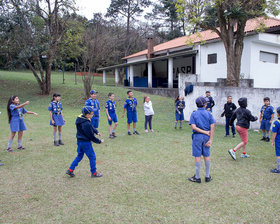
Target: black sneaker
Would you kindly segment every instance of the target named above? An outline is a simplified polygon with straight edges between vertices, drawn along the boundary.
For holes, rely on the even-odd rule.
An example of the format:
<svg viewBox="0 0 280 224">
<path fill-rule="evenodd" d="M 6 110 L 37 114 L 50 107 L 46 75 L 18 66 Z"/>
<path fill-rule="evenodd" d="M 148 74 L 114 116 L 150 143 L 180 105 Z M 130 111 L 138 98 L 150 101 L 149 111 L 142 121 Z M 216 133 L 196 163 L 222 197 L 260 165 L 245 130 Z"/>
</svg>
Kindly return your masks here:
<svg viewBox="0 0 280 224">
<path fill-rule="evenodd" d="M 138 135 L 140 134 L 136 131 L 134 131 L 133 133 L 134 135 Z"/>
<path fill-rule="evenodd" d="M 21 146 L 16 148 L 20 150 L 25 150 L 25 147 Z"/>
<path fill-rule="evenodd" d="M 236 136 L 236 134 L 232 134 L 234 135 L 231 137 L 235 138 Z"/>
<path fill-rule="evenodd" d="M 94 172 L 96 173 L 91 174 L 91 178 L 96 178 L 104 176 L 101 174 L 103 173 Z"/>
<path fill-rule="evenodd" d="M 114 131 L 112 134 L 113 137 L 117 137 Z"/>
<path fill-rule="evenodd" d="M 262 137 L 264 138 L 260 139 L 260 141 L 266 141 L 266 137 Z"/>
<path fill-rule="evenodd" d="M 131 132 L 128 132 L 128 135 L 132 135 Z"/>
<path fill-rule="evenodd" d="M 75 173 L 74 175 L 73 171 L 67 170 L 66 173 L 68 175 L 71 177 L 75 177 Z"/>
<path fill-rule="evenodd" d="M 59 139 L 58 144 L 60 145 L 64 145 L 64 144 L 61 139 L 60 141 Z"/>
<path fill-rule="evenodd" d="M 205 182 L 209 182 L 213 179 L 212 178 L 209 174 L 209 177 L 205 177 Z"/>
<path fill-rule="evenodd" d="M 195 175 L 192 177 L 188 178 L 189 181 L 197 183 L 201 183 L 201 178 L 196 178 Z"/>
<path fill-rule="evenodd" d="M 270 138 L 268 136 L 265 141 L 266 142 L 270 142 Z"/>
<path fill-rule="evenodd" d="M 271 169 L 270 171 L 271 173 L 275 173 L 280 174 L 280 169 L 279 171 L 276 167 L 275 169 Z"/>
<path fill-rule="evenodd" d="M 111 134 L 110 133 L 109 138 L 113 139 L 115 137 Z"/>
<path fill-rule="evenodd" d="M 54 146 L 60 146 L 58 142 L 59 141 L 54 141 Z"/>
</svg>

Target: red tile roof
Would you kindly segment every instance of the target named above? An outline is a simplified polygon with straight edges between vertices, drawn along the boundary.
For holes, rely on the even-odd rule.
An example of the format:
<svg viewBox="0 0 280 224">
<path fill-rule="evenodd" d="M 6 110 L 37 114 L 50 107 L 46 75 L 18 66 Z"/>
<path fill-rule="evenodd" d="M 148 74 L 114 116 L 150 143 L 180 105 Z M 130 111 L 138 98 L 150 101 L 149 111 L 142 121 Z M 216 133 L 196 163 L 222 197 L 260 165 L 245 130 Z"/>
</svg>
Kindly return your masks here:
<svg viewBox="0 0 280 224">
<path fill-rule="evenodd" d="M 193 34 L 189 36 L 185 36 L 174 39 L 154 46 L 154 50 L 152 53 L 160 52 L 161 51 L 180 47 L 185 46 L 187 42 L 194 43 L 196 43 L 219 39 L 219 37 L 214 31 L 210 30 L 206 30 L 201 32 L 197 34 Z M 266 19 L 262 17 L 253 19 L 247 21 L 245 29 L 245 32 L 248 33 L 252 32 L 259 28 L 262 23 L 264 24 L 266 28 L 271 28 L 275 27 L 280 26 L 280 20 L 275 18 L 270 18 Z M 123 58 L 123 59 L 127 59 L 140 56 L 147 55 L 148 51 L 147 48 L 146 50 L 141 51 Z"/>
</svg>

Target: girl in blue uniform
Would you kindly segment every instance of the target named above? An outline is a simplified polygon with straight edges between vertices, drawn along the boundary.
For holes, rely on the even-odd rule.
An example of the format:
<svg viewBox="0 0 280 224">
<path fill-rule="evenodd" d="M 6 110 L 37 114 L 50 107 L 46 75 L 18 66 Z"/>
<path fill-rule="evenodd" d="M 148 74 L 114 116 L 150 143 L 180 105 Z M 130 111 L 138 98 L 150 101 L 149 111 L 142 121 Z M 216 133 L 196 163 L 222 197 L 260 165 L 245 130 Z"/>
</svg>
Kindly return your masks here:
<svg viewBox="0 0 280 224">
<path fill-rule="evenodd" d="M 64 145 L 64 144 L 61 137 L 62 127 L 65 123 L 65 122 L 62 111 L 63 110 L 62 105 L 60 101 L 61 99 L 61 95 L 58 93 L 54 93 L 53 96 L 53 98 L 50 104 L 49 105 L 48 109 L 50 112 L 50 125 L 54 126 L 53 127 L 54 145 L 55 146 Z M 59 135 L 59 141 L 57 141 L 57 129 L 58 127 Z"/>
<path fill-rule="evenodd" d="M 106 110 L 106 114 L 108 119 L 109 127 L 109 138 L 113 138 L 118 137 L 115 134 L 116 126 L 117 128 L 118 122 L 116 112 L 116 102 L 114 101 L 114 97 L 115 97 L 114 93 L 109 93 L 108 95 L 109 99 L 106 103 L 106 107 L 105 105 Z M 115 123 L 113 129 L 112 128 L 112 122 L 114 122 Z"/>
<path fill-rule="evenodd" d="M 175 124 L 174 129 L 177 129 L 177 124 L 179 120 L 180 122 L 180 129 L 182 129 L 182 122 L 184 119 L 184 113 L 183 111 L 185 107 L 185 101 L 184 101 L 182 96 L 178 96 L 175 101 Z"/>
<path fill-rule="evenodd" d="M 23 149 L 25 149 L 22 145 L 22 141 L 23 131 L 27 130 L 24 121 L 23 114 L 27 113 L 28 114 L 32 114 L 36 116 L 38 116 L 36 112 L 27 111 L 24 107 L 24 106 L 29 104 L 29 100 L 22 104 L 19 104 L 19 100 L 18 96 L 11 96 L 9 100 L 7 105 L 7 109 L 9 121 L 11 132 L 8 142 L 8 146 L 7 151 L 10 152 L 14 152 L 11 148 L 12 143 L 14 138 L 16 134 L 17 131 L 18 133 L 18 145 L 17 149 L 25 150 Z"/>
</svg>

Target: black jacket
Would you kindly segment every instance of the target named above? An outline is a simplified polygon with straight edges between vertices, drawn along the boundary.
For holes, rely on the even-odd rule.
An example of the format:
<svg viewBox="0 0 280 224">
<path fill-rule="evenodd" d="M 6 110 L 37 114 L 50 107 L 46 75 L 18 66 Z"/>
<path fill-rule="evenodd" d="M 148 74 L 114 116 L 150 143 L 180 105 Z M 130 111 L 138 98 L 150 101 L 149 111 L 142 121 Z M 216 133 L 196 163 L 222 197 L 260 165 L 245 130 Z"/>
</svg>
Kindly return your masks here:
<svg viewBox="0 0 280 224">
<path fill-rule="evenodd" d="M 98 144 L 102 143 L 101 142 L 97 137 L 96 139 L 95 134 L 98 134 L 98 131 L 91 125 L 91 121 L 82 115 L 80 115 L 76 120 L 76 124 L 77 132 L 76 137 L 78 142 L 88 142 L 92 141 Z"/>
<path fill-rule="evenodd" d="M 223 117 L 224 116 L 227 118 L 231 118 L 233 114 L 237 107 L 236 106 L 234 103 L 226 103 L 224 106 L 224 111 L 221 116 Z"/>
<path fill-rule="evenodd" d="M 233 114 L 230 120 L 230 126 L 232 126 L 234 122 L 234 121 L 237 117 L 237 125 L 244 128 L 249 129 L 250 125 L 250 121 L 254 121 L 258 120 L 258 117 L 252 115 L 250 111 L 251 110 L 246 109 L 247 105 L 247 98 L 240 98 L 238 101 L 238 102 L 240 106 Z"/>
<path fill-rule="evenodd" d="M 210 95 L 209 97 L 205 97 L 209 99 L 208 100 L 207 104 L 206 109 L 210 108 L 211 110 L 215 105 L 215 103 L 212 97 Z"/>
</svg>

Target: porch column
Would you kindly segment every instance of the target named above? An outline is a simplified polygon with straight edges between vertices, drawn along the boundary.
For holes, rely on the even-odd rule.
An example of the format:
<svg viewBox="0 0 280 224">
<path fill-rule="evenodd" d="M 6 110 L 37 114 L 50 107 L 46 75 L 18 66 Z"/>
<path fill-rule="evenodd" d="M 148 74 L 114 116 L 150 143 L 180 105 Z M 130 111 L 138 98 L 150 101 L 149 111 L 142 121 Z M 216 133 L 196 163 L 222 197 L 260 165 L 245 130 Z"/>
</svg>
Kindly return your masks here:
<svg viewBox="0 0 280 224">
<path fill-rule="evenodd" d="M 133 81 L 134 77 L 134 72 L 133 65 L 130 65 L 129 67 L 130 81 L 130 87 L 134 87 L 134 79 Z"/>
<path fill-rule="evenodd" d="M 173 58 L 168 58 L 168 88 L 173 88 Z"/>
<path fill-rule="evenodd" d="M 103 70 L 103 85 L 107 84 L 106 83 L 106 70 Z"/>
<path fill-rule="evenodd" d="M 152 88 L 152 62 L 148 62 L 148 88 Z"/>
<path fill-rule="evenodd" d="M 117 68 L 115 68 L 115 85 L 117 86 L 119 83 L 119 69 Z"/>
</svg>

